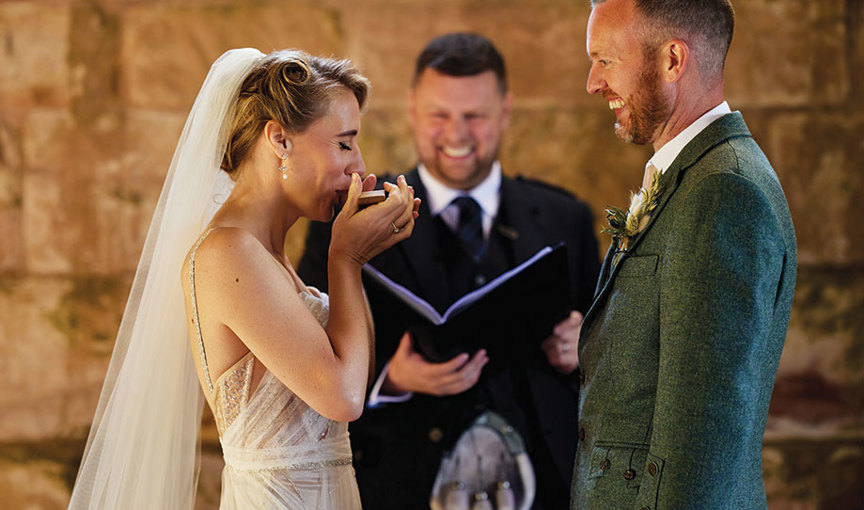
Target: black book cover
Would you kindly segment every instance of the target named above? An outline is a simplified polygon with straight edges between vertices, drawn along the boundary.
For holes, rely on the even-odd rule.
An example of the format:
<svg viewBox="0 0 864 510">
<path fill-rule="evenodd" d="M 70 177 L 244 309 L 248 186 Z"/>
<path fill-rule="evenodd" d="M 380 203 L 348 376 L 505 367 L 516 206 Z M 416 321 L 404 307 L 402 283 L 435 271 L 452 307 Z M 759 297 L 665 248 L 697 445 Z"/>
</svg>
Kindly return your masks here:
<svg viewBox="0 0 864 510">
<path fill-rule="evenodd" d="M 387 316 L 399 321 L 413 335 L 416 349 L 429 361 L 443 362 L 464 351 L 471 354 L 482 348 L 486 349 L 491 361 L 505 363 L 509 365 L 526 363 L 541 354 L 540 343 L 551 334 L 554 326 L 568 316 L 572 308 L 569 276 L 565 246 L 561 243 L 555 247 L 545 247 L 523 263 L 455 301 L 443 314 L 439 314 L 430 304 L 407 289 L 391 280 L 368 263 L 364 268 L 367 296 L 373 310 L 387 310 Z"/>
</svg>

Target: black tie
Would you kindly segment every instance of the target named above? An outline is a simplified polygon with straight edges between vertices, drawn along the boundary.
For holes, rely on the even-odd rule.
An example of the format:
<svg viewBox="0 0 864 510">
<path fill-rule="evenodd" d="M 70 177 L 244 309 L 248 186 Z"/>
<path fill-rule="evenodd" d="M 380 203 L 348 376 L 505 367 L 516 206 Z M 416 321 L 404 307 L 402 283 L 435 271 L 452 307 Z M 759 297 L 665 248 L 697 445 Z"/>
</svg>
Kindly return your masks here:
<svg viewBox="0 0 864 510">
<path fill-rule="evenodd" d="M 464 196 L 454 199 L 452 203 L 459 208 L 459 218 L 457 234 L 466 252 L 471 255 L 475 262 L 481 259 L 484 249 L 484 244 L 482 222 L 482 211 L 479 205 L 474 199 L 469 196 Z"/>
</svg>

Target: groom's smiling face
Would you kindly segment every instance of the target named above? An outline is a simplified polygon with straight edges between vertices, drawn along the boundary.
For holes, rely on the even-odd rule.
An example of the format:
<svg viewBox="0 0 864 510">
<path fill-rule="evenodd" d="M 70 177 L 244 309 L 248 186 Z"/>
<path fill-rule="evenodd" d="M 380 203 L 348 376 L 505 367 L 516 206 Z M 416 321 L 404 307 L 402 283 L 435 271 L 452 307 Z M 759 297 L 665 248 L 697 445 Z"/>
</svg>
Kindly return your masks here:
<svg viewBox="0 0 864 510">
<path fill-rule="evenodd" d="M 591 94 L 601 94 L 616 117 L 615 132 L 624 141 L 637 144 L 654 143 L 670 113 L 670 101 L 663 92 L 656 50 L 649 50 L 642 38 L 641 19 L 632 1 L 620 0 L 609 0 L 594 7 L 589 19 L 587 34 L 587 49 L 591 67 L 587 81 L 587 91 Z"/>
<path fill-rule="evenodd" d="M 486 71 L 476 75 L 455 77 L 427 68 L 419 77 L 414 88 L 409 93 L 409 114 L 419 159 L 436 178 L 452 188 L 469 190 L 480 183 L 489 175 L 492 165 L 497 158 L 502 136 L 508 125 L 511 101 L 509 93 L 501 92 L 494 71 Z"/>
</svg>

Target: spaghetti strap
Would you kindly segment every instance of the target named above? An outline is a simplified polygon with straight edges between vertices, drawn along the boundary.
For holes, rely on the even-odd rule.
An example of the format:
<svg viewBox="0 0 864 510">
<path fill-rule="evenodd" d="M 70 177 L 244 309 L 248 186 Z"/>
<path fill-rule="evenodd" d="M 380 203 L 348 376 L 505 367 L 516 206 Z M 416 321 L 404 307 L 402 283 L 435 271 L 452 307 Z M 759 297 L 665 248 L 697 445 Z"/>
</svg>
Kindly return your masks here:
<svg viewBox="0 0 864 510">
<path fill-rule="evenodd" d="M 211 227 L 201 235 L 191 250 L 189 257 L 189 271 L 190 293 L 190 298 L 192 310 L 192 316 L 199 348 L 203 374 L 208 388 L 209 395 L 213 395 L 213 384 L 210 375 L 201 331 L 197 305 L 197 300 L 195 286 L 195 255 L 198 248 L 207 236 L 213 231 L 215 227 Z"/>
</svg>

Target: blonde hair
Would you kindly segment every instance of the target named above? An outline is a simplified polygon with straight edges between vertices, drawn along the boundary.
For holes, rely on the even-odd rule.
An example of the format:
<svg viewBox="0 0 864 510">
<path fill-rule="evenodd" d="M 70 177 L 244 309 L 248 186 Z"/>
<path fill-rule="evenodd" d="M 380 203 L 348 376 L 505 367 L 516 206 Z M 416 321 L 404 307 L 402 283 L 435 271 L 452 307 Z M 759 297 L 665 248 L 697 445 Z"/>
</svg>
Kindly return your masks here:
<svg viewBox="0 0 864 510">
<path fill-rule="evenodd" d="M 280 50 L 265 56 L 249 74 L 241 86 L 221 167 L 236 180 L 236 170 L 250 152 L 266 123 L 271 120 L 278 122 L 287 130 L 294 133 L 302 133 L 314 122 L 326 114 L 335 91 L 344 86 L 354 94 L 362 112 L 365 108 L 371 84 L 359 72 L 349 60 L 316 57 L 299 50 Z"/>
</svg>

